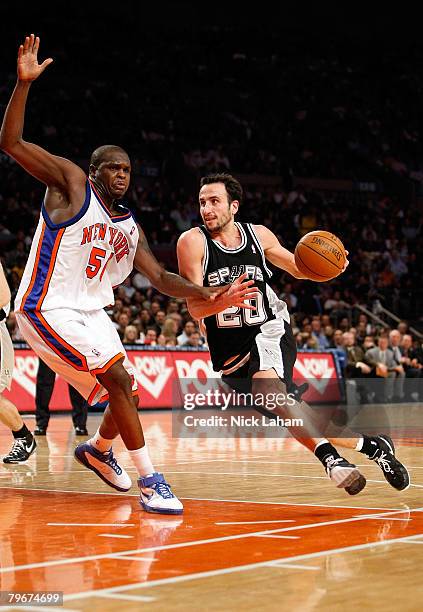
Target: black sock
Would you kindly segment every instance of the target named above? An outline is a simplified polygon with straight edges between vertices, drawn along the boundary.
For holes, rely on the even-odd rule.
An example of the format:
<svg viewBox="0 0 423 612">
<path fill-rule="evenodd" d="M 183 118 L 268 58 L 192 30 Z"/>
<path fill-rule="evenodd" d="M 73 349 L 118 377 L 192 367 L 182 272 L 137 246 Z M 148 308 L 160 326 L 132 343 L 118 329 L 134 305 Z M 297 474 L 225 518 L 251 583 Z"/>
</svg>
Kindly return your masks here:
<svg viewBox="0 0 423 612">
<path fill-rule="evenodd" d="M 326 442 L 318 445 L 314 451 L 315 456 L 319 459 L 326 469 L 327 464 L 327 460 L 330 458 L 337 459 L 341 457 L 333 445 L 328 442 Z"/>
<path fill-rule="evenodd" d="M 379 449 L 379 445 L 376 439 L 372 437 L 368 436 L 362 434 L 363 439 L 363 443 L 362 448 L 359 452 L 366 455 L 368 458 L 373 459 L 376 453 Z"/>
<path fill-rule="evenodd" d="M 12 431 L 13 437 L 16 439 L 21 438 L 25 438 L 28 436 L 32 436 L 31 432 L 30 432 L 25 424 L 24 424 L 22 428 L 18 431 Z"/>
</svg>

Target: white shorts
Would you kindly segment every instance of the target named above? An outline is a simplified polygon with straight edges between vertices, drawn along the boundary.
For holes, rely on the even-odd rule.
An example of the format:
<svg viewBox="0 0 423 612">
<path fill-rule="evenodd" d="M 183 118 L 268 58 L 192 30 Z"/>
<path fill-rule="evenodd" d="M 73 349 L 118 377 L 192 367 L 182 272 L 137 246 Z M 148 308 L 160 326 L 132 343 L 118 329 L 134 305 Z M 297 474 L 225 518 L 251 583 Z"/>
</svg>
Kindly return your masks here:
<svg viewBox="0 0 423 612">
<path fill-rule="evenodd" d="M 14 351 L 12 342 L 5 321 L 1 321 L 0 324 L 0 393 L 6 389 L 10 390 L 14 364 Z"/>
<path fill-rule="evenodd" d="M 26 341 L 40 358 L 46 363 L 60 376 L 70 384 L 92 405 L 108 399 L 108 392 L 95 377 L 99 374 L 103 374 L 116 362 L 123 357 L 123 365 L 132 379 L 132 389 L 135 395 L 137 388 L 134 369 L 128 358 L 116 329 L 103 309 L 89 312 L 61 308 L 43 312 L 29 311 L 16 311 L 16 317 L 19 328 Z"/>
</svg>

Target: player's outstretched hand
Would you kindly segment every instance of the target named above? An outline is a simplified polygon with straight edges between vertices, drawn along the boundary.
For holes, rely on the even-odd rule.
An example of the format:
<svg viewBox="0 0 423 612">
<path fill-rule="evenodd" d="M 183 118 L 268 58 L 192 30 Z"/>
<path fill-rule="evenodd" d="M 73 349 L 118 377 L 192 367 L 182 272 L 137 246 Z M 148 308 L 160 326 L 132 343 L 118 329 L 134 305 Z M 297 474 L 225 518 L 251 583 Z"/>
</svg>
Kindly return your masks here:
<svg viewBox="0 0 423 612">
<path fill-rule="evenodd" d="M 345 272 L 345 271 L 349 264 L 349 261 L 347 257 L 348 257 L 349 253 L 349 251 L 345 250 L 346 259 L 345 262 L 344 266 L 342 270 L 342 273 Z"/>
<path fill-rule="evenodd" d="M 50 58 L 46 59 L 42 64 L 39 64 L 37 56 L 39 47 L 40 39 L 32 34 L 29 37 L 27 36 L 24 43 L 20 45 L 18 52 L 17 69 L 18 79 L 21 81 L 33 81 L 38 78 L 48 65 L 52 63 L 54 59 Z"/>
<path fill-rule="evenodd" d="M 217 287 L 201 287 L 201 297 L 206 300 L 213 301 L 220 296 L 223 296 L 225 303 L 225 307 L 232 306 L 238 306 L 244 308 L 253 310 L 255 307 L 243 301 L 256 297 L 257 291 L 253 280 L 246 280 L 247 274 L 245 273 L 237 278 L 232 284 L 224 285 Z"/>
<path fill-rule="evenodd" d="M 246 301 L 257 296 L 257 289 L 254 285 L 254 280 L 246 280 L 248 274 L 244 273 L 236 279 L 232 285 L 230 285 L 225 296 L 228 306 L 237 306 L 246 309 L 255 310 L 255 307 Z"/>
</svg>

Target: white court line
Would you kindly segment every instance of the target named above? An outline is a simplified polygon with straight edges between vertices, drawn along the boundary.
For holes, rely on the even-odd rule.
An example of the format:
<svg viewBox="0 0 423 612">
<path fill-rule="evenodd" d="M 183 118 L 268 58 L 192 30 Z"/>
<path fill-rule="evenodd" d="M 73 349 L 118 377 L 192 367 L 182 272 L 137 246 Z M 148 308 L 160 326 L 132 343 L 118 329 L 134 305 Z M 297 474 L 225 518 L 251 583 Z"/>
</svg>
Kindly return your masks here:
<svg viewBox="0 0 423 612">
<path fill-rule="evenodd" d="M 135 537 L 135 536 L 132 535 L 116 534 L 102 533 L 104 534 L 98 534 L 98 537 L 107 537 L 125 539 L 131 539 Z"/>
<path fill-rule="evenodd" d="M 124 497 L 128 496 L 133 497 L 139 497 L 139 494 L 135 494 L 112 492 L 84 491 L 76 490 L 49 489 L 43 488 L 32 488 L 24 486 L 20 487 L 5 486 L 1 486 L 0 489 L 9 489 L 21 491 L 38 491 L 58 493 L 88 494 L 93 495 L 102 495 Z"/>
<path fill-rule="evenodd" d="M 371 479 L 367 479 L 367 482 L 375 483 L 379 483 L 386 484 L 386 481 L 375 480 Z M 423 488 L 423 485 L 417 484 L 410 482 L 409 487 L 419 488 Z"/>
<path fill-rule="evenodd" d="M 296 564 L 292 564 L 284 562 L 272 562 L 268 563 L 269 568 L 270 567 L 275 567 L 280 568 L 308 570 L 321 571 L 321 568 L 316 566 L 309 566 Z"/>
<path fill-rule="evenodd" d="M 172 467 L 172 465 L 190 465 L 194 463 L 201 463 L 224 462 L 243 462 L 248 460 L 234 460 L 227 456 L 223 456 L 225 457 L 209 459 L 201 460 L 197 459 L 190 461 L 178 461 L 173 464 L 169 463 L 156 463 L 153 461 L 154 464 L 158 466 L 167 466 Z M 252 459 L 257 459 L 266 458 L 266 454 L 261 456 L 250 457 Z"/>
<path fill-rule="evenodd" d="M 95 527 L 102 527 L 106 526 L 115 527 L 127 527 L 131 526 L 132 527 L 136 525 L 134 524 L 122 523 L 48 523 L 45 525 L 52 526 L 72 526 Z"/>
<path fill-rule="evenodd" d="M 355 517 L 315 523 L 310 523 L 271 530 L 266 530 L 213 538 L 183 542 L 179 543 L 122 551 L 118 554 L 135 554 L 189 547 L 241 539 L 258 536 L 265 534 L 282 533 L 327 526 L 355 522 L 369 519 L 367 514 L 367 518 Z M 67 558 L 22 565 L 11 566 L 0 568 L 0 574 L 44 567 L 49 567 L 77 563 L 81 563 L 101 559 L 110 558 L 113 553 L 108 553 L 81 557 L 71 557 Z M 386 512 L 387 517 L 392 514 L 404 513 L 403 510 Z"/>
<path fill-rule="evenodd" d="M 215 522 L 215 525 L 223 526 L 224 525 L 243 525 L 264 524 L 285 523 L 292 523 L 296 521 L 294 520 L 267 520 L 265 521 L 255 521 L 233 522 Z"/>
<path fill-rule="evenodd" d="M 128 601 L 143 602 L 151 602 L 157 599 L 154 597 L 142 596 L 138 596 L 126 594 L 110 593 L 105 593 L 101 595 L 103 598 L 112 599 L 124 600 Z"/>
<path fill-rule="evenodd" d="M 423 545 L 423 541 L 408 541 L 405 539 L 397 542 L 395 543 L 401 543 L 418 544 Z"/>
<path fill-rule="evenodd" d="M 288 564 L 311 559 L 315 559 L 329 555 L 337 554 L 360 550 L 365 550 L 374 547 L 401 542 L 405 540 L 408 542 L 414 538 L 420 537 L 421 538 L 423 534 L 418 534 L 407 538 L 401 538 L 371 542 L 363 544 L 327 550 L 290 557 L 284 557 L 270 561 L 266 561 L 220 569 L 201 572 L 137 583 L 122 585 L 103 590 L 104 593 L 117 592 L 130 589 L 139 589 L 178 583 L 193 580 L 201 579 L 223 575 L 241 571 L 249 571 L 255 569 L 269 567 L 269 563 L 275 562 Z M 102 595 L 102 589 L 78 593 L 64 596 L 64 602 Z"/>
<path fill-rule="evenodd" d="M 273 534 L 274 535 L 268 534 L 265 534 L 261 535 L 257 535 L 252 537 L 261 538 L 271 538 L 290 539 L 300 539 L 300 536 L 292 536 Z"/>
<path fill-rule="evenodd" d="M 366 518 L 368 518 L 372 520 L 387 520 L 386 517 L 374 515 L 375 516 L 369 515 L 371 516 L 361 515 L 355 515 L 358 516 L 362 516 Z M 414 520 L 410 518 L 412 517 L 408 518 L 390 517 L 389 520 L 402 521 L 406 521 L 408 522 L 412 520 Z M 404 513 L 409 511 L 405 510 L 404 509 Z"/>
<path fill-rule="evenodd" d="M 234 472 L 221 472 L 199 471 L 194 471 L 190 470 L 189 472 L 176 471 L 172 471 L 166 470 L 166 474 L 180 474 L 184 475 L 189 474 L 199 474 L 205 476 L 211 475 L 212 476 L 216 475 L 221 476 L 232 476 L 238 478 L 246 476 L 280 477 L 292 478 L 309 479 L 318 479 L 329 480 L 327 476 L 294 475 L 277 473 L 266 473 Z"/>
<path fill-rule="evenodd" d="M 198 501 L 206 501 L 226 503 L 241 503 L 289 506 L 310 507 L 316 507 L 364 510 L 373 510 L 392 511 L 401 510 L 400 508 L 370 507 L 342 505 L 322 504 L 312 504 L 292 502 L 258 501 L 250 500 L 228 499 L 205 498 L 191 497 L 182 497 L 179 499 Z M 112 492 L 103 492 L 72 490 L 54 489 L 36 488 L 9 486 L 1 486 L 0 490 L 4 489 L 22 491 L 40 491 L 58 493 L 64 493 L 79 494 L 113 496 L 125 498 L 126 497 L 139 497 L 139 494 L 122 493 Z M 415 512 L 423 510 L 418 508 L 411 510 Z"/>
<path fill-rule="evenodd" d="M 392 508 L 370 507 L 341 505 L 319 504 L 315 504 L 283 502 L 259 501 L 248 500 L 226 499 L 205 498 L 189 497 L 182 497 L 183 500 L 203 501 L 207 501 L 227 503 L 236 503 L 259 504 L 269 504 L 286 506 L 313 507 L 335 508 L 344 509 L 369 510 L 380 510 L 388 512 L 402 510 L 399 508 Z M 418 508 L 415 509 L 409 509 L 413 511 L 423 511 Z"/>
<path fill-rule="evenodd" d="M 294 475 L 289 474 L 273 473 L 257 473 L 241 472 L 243 473 L 235 472 L 209 472 L 211 471 L 203 472 L 191 471 L 187 472 L 173 471 L 166 470 L 166 474 L 200 474 L 204 476 L 212 475 L 229 476 L 233 476 L 238 478 L 246 476 L 260 476 L 269 478 L 270 477 L 281 477 L 295 479 L 319 479 L 328 480 L 327 476 Z M 386 484 L 386 481 L 376 480 L 367 479 L 367 482 L 377 483 L 382 484 Z M 410 483 L 409 487 L 423 488 L 423 485 L 421 485 Z"/>
<path fill-rule="evenodd" d="M 80 612 L 80 608 L 76 609 L 65 608 L 61 607 L 60 608 L 56 607 L 48 606 L 46 604 L 37 606 L 24 605 L 18 604 L 20 605 L 10 606 L 4 607 L 2 604 L 1 608 L 2 612 L 7 610 L 16 612 L 17 607 L 20 610 L 39 611 L 44 612 L 47 610 L 53 612 Z"/>
<path fill-rule="evenodd" d="M 315 461 L 304 462 L 294 461 L 272 461 L 266 460 L 258 462 L 261 464 L 272 464 L 295 465 L 301 465 L 320 466 L 320 463 Z M 226 461 L 230 463 L 257 463 L 252 458 L 247 459 L 221 459 L 215 461 Z M 368 460 L 370 461 L 364 464 L 354 463 L 357 467 L 361 467 L 366 468 L 372 466 L 372 461 Z M 407 464 L 407 469 L 423 469 L 423 466 L 415 466 Z M 373 467 L 378 467 L 375 463 Z M 347 450 L 355 450 L 353 449 L 344 449 Z"/>
<path fill-rule="evenodd" d="M 117 554 L 109 555 L 109 558 L 113 558 L 127 560 L 145 561 L 150 562 L 154 562 L 158 561 L 158 559 L 151 557 L 140 557 L 127 555 L 123 553 L 121 554 Z"/>
</svg>

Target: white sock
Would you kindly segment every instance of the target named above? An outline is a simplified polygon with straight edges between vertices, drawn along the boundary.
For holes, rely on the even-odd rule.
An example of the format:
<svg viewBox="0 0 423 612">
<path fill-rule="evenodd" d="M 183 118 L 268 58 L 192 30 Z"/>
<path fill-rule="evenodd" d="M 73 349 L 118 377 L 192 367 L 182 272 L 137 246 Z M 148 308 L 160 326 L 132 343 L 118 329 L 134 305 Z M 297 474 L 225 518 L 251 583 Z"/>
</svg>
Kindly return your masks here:
<svg viewBox="0 0 423 612">
<path fill-rule="evenodd" d="M 153 474 L 155 471 L 149 455 L 148 450 L 146 444 L 141 448 L 127 451 L 135 466 L 139 476 L 142 477 Z"/>
<path fill-rule="evenodd" d="M 362 450 L 364 441 L 364 438 L 361 434 L 360 436 L 357 443 L 355 447 L 355 450 L 360 451 Z"/>
<path fill-rule="evenodd" d="M 88 440 L 88 443 L 92 445 L 97 451 L 104 453 L 110 450 L 112 446 L 113 441 L 105 438 L 101 436 L 98 429 L 94 436 Z"/>
</svg>

